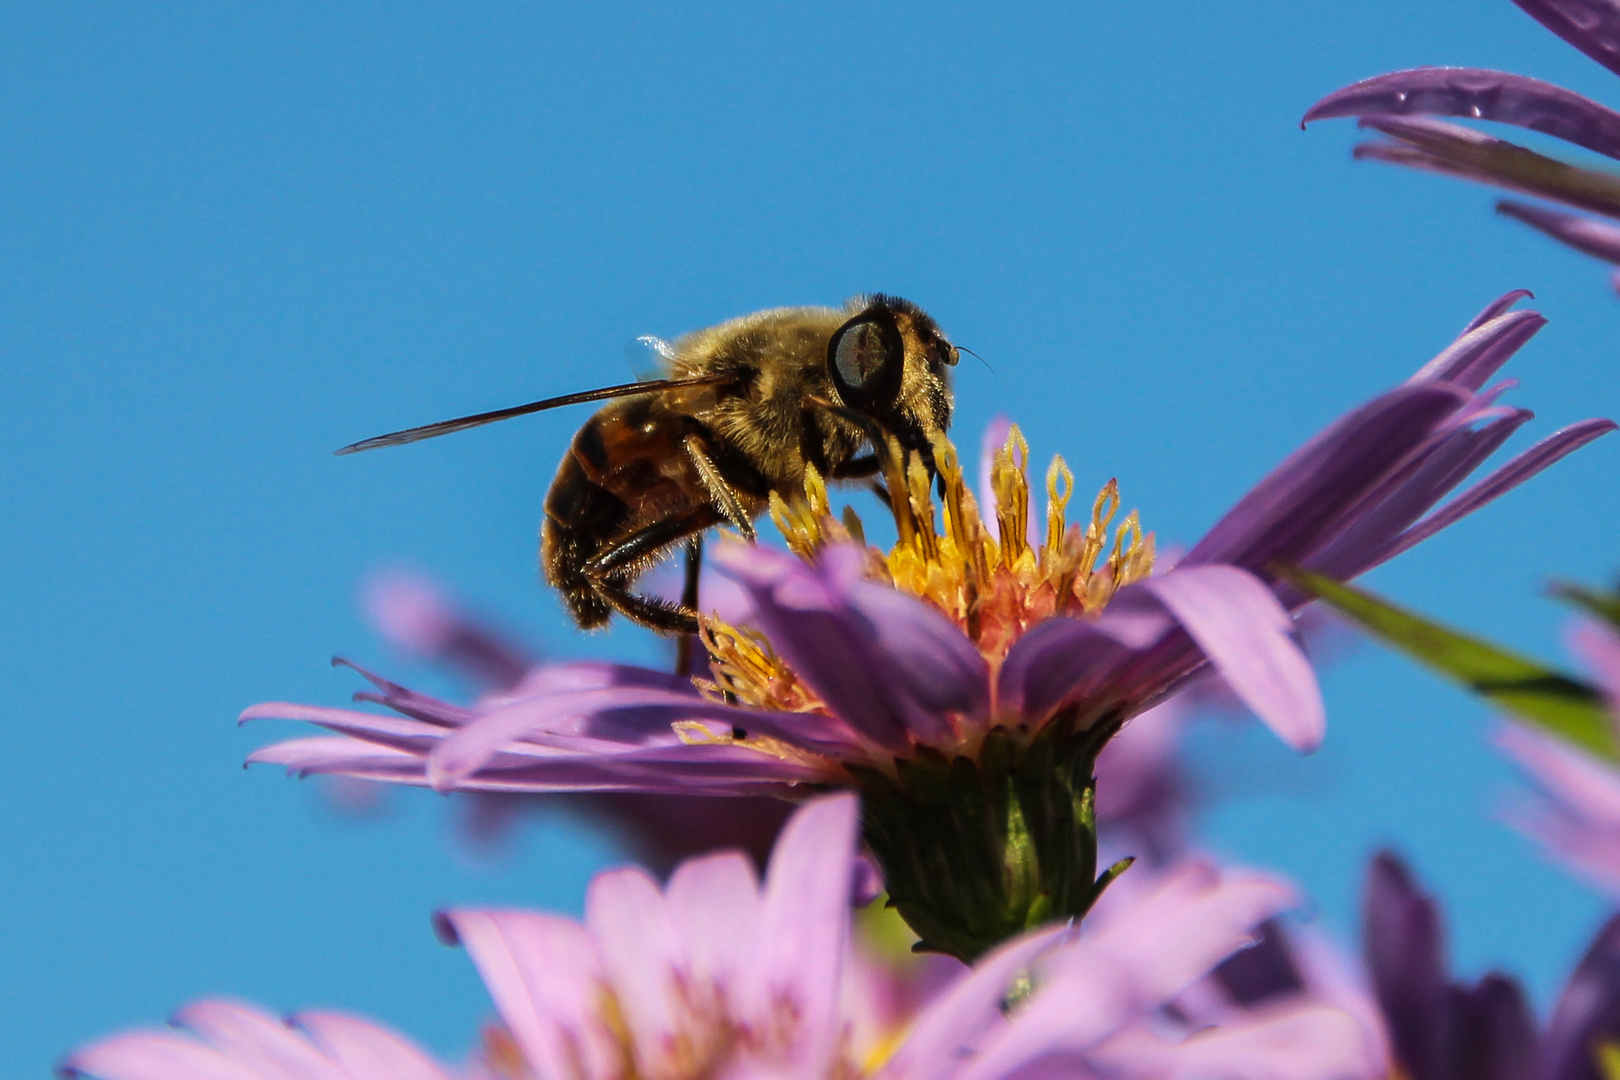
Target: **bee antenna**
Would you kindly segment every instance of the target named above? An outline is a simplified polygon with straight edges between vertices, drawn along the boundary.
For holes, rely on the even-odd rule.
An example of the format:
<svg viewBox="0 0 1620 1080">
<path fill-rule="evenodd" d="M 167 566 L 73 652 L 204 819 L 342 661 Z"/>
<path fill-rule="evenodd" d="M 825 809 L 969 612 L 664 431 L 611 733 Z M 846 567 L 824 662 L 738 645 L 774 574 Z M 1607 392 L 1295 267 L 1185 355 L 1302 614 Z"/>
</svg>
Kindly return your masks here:
<svg viewBox="0 0 1620 1080">
<path fill-rule="evenodd" d="M 972 350 L 958 344 L 956 347 L 959 352 L 963 352 L 968 354 L 979 360 L 981 364 L 985 366 L 987 370 L 994 374 L 994 370 L 984 358 Z"/>
</svg>

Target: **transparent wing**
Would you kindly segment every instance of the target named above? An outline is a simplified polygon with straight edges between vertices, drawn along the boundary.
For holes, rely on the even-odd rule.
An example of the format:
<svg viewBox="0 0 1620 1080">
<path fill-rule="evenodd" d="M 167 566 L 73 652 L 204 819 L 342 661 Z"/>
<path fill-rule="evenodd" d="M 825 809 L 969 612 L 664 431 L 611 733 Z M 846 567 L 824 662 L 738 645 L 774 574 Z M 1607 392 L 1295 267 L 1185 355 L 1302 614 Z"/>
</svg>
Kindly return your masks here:
<svg viewBox="0 0 1620 1080">
<path fill-rule="evenodd" d="M 670 342 L 653 335 L 642 335 L 625 344 L 623 351 L 629 370 L 639 380 L 649 380 L 661 377 L 668 371 L 670 362 L 674 359 L 675 351 Z"/>
</svg>

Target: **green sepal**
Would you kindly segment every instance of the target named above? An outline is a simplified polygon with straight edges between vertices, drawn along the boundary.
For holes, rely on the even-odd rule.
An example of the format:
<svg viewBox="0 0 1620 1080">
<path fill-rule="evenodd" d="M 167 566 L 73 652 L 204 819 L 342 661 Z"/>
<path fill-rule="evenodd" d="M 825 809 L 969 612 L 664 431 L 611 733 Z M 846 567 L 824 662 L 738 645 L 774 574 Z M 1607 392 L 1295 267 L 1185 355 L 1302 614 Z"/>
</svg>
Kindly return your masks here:
<svg viewBox="0 0 1620 1080">
<path fill-rule="evenodd" d="M 1001 727 L 989 731 L 974 758 L 946 755 L 923 747 L 912 758 L 895 760 L 893 774 L 873 769 L 850 769 L 863 793 L 863 827 L 867 843 L 882 866 L 890 901 L 919 937 L 915 950 L 947 953 L 969 963 L 1006 940 L 1050 921 L 1082 917 L 1124 865 L 1119 864 L 1097 878 L 1094 759 L 1115 724 L 1098 727 L 1087 735 L 1060 740 L 1050 734 L 1033 736 Z"/>
<path fill-rule="evenodd" d="M 1554 597 L 1572 604 L 1604 620 L 1614 627 L 1620 630 L 1620 594 L 1602 592 L 1579 584 L 1556 581 L 1549 590 Z"/>
<path fill-rule="evenodd" d="M 1604 694 L 1584 682 L 1481 639 L 1457 631 L 1396 606 L 1372 594 L 1315 573 L 1294 569 L 1283 572 L 1292 582 L 1355 621 L 1368 632 L 1517 717 L 1610 762 L 1620 762 L 1620 753 Z"/>
</svg>

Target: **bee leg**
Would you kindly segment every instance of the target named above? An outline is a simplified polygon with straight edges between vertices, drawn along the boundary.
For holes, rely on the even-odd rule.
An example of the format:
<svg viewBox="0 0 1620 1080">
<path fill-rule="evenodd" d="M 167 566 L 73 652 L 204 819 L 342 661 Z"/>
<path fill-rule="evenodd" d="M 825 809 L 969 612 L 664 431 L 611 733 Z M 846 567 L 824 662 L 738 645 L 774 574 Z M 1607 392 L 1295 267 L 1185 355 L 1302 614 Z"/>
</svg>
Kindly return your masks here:
<svg viewBox="0 0 1620 1080">
<path fill-rule="evenodd" d="M 754 542 L 757 538 L 751 519 L 736 492 L 722 475 L 696 435 L 688 435 L 684 441 L 684 445 L 714 506 L 737 531 L 749 542 Z"/>
<path fill-rule="evenodd" d="M 597 594 L 617 611 L 635 623 L 661 633 L 679 635 L 687 641 L 698 632 L 699 624 L 695 614 L 660 599 L 636 594 L 629 590 L 627 580 L 616 579 L 600 581 L 596 585 Z"/>
<path fill-rule="evenodd" d="M 690 608 L 630 592 L 630 584 L 636 574 L 668 547 L 720 522 L 718 509 L 706 504 L 677 515 L 654 521 L 620 537 L 584 565 L 584 570 L 594 592 L 604 601 L 635 622 L 664 633 L 695 634 L 699 628 L 696 613 Z"/>
<path fill-rule="evenodd" d="M 697 611 L 699 602 L 699 585 L 703 545 L 702 534 L 697 534 L 687 541 L 685 552 L 685 575 L 681 603 L 688 611 Z M 693 659 L 697 643 L 696 636 L 683 633 L 677 640 L 676 647 L 675 674 L 688 677 L 694 673 Z"/>
<path fill-rule="evenodd" d="M 851 459 L 838 468 L 830 470 L 829 479 L 859 479 L 874 476 L 880 471 L 881 464 L 876 454 L 870 454 Z"/>
</svg>

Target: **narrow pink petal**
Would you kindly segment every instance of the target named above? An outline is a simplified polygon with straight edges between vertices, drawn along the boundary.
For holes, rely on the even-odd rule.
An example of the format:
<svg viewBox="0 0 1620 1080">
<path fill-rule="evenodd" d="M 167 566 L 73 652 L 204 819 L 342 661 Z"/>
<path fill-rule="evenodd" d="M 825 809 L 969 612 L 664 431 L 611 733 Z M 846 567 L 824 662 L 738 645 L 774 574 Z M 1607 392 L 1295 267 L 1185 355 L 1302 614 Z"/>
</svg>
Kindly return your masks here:
<svg viewBox="0 0 1620 1080">
<path fill-rule="evenodd" d="M 539 1077 L 571 1077 L 577 1080 L 613 1080 L 621 1070 L 615 1038 L 603 1026 L 597 1012 L 602 978 L 594 948 L 584 929 L 572 921 L 529 911 L 494 909 L 461 909 L 440 914 L 440 931 L 466 946 L 505 1024 Z"/>
<path fill-rule="evenodd" d="M 425 760 L 422 756 L 344 736 L 314 736 L 280 742 L 255 751 L 246 759 L 249 764 L 280 764 L 295 773 L 336 771 L 340 769 L 393 766 L 425 773 Z"/>
<path fill-rule="evenodd" d="M 1234 693 L 1290 747 L 1306 753 L 1319 748 L 1325 733 L 1325 712 L 1315 674 L 1293 636 L 1293 622 L 1270 589 L 1251 573 L 1237 567 L 1221 565 L 1182 567 L 1145 582 L 1146 588 L 1161 601 L 1215 665 Z"/>
<path fill-rule="evenodd" d="M 1565 644 L 1579 660 L 1610 699 L 1612 709 L 1615 702 L 1620 702 L 1620 634 L 1612 625 L 1587 617 L 1582 617 L 1573 621 L 1566 631 Z"/>
<path fill-rule="evenodd" d="M 421 657 L 445 663 L 484 688 L 505 688 L 517 683 L 535 660 L 531 653 L 495 626 L 469 613 L 452 600 L 433 580 L 411 573 L 393 570 L 370 579 L 363 588 L 362 603 L 374 627 L 398 648 Z"/>
<path fill-rule="evenodd" d="M 1290 926 L 1290 938 L 1294 961 L 1305 986 L 1305 993 L 1315 1000 L 1343 1010 L 1354 1019 L 1363 1036 L 1364 1052 L 1373 1076 L 1389 1077 L 1392 1067 L 1389 1038 L 1382 1012 L 1364 971 L 1348 957 L 1317 926 Z"/>
<path fill-rule="evenodd" d="M 75 1051 L 61 1065 L 63 1073 L 98 1077 L 104 1080 L 265 1080 L 265 1074 L 246 1064 L 230 1059 L 219 1051 L 189 1038 L 165 1032 L 139 1031 L 111 1036 Z"/>
<path fill-rule="evenodd" d="M 1302 122 L 1339 117 L 1424 114 L 1486 119 L 1545 133 L 1611 157 L 1620 157 L 1620 115 L 1578 94 L 1546 82 L 1510 73 L 1476 68 L 1427 67 L 1400 71 L 1367 79 L 1330 94 L 1311 107 Z"/>
<path fill-rule="evenodd" d="M 787 552 L 759 545 L 721 544 L 714 553 L 714 562 L 748 589 L 756 606 L 755 626 L 768 637 L 776 651 L 843 721 L 874 743 L 890 752 L 910 752 L 913 735 L 936 740 L 949 730 L 943 717 L 934 714 L 912 695 L 910 686 L 893 678 L 894 663 L 884 650 L 884 633 L 892 628 L 873 619 L 871 614 L 854 611 L 848 601 L 847 561 L 834 554 L 827 568 L 809 566 Z M 926 606 L 913 598 L 904 598 L 918 610 Z"/>
<path fill-rule="evenodd" d="M 826 1076 L 841 1034 L 836 1010 L 852 915 L 850 905 L 860 803 L 856 795 L 843 792 L 809 801 L 788 820 L 775 844 L 769 866 L 759 921 L 758 991 L 748 996 L 757 1003 L 788 1002 L 798 1022 L 792 1058 L 801 1076 Z"/>
<path fill-rule="evenodd" d="M 1146 1018 L 1229 955 L 1251 941 L 1255 926 L 1298 901 L 1296 892 L 1284 882 L 1258 874 L 1221 871 L 1207 862 L 1191 859 L 1167 874 L 1131 906 L 1115 905 L 1110 916 L 1071 945 L 1051 951 L 1043 960 L 1035 994 L 1006 1026 L 958 1076 L 956 1080 L 992 1080 L 1017 1074 L 1041 1061 L 1078 1061 L 1109 1037 Z"/>
<path fill-rule="evenodd" d="M 666 890 L 667 909 L 695 979 L 719 987 L 740 1012 L 751 1015 L 758 1004 L 740 1000 L 745 991 L 745 975 L 757 960 L 760 889 L 752 860 L 739 852 L 725 852 L 685 861 L 673 872 Z"/>
<path fill-rule="evenodd" d="M 1172 1043 L 1139 1028 L 1109 1042 L 1087 1057 L 1109 1075 L 1152 1077 L 1161 1080 L 1374 1080 L 1383 1076 L 1366 1056 L 1362 1034 L 1350 1015 L 1330 1006 L 1300 1003 L 1264 1010 Z"/>
<path fill-rule="evenodd" d="M 1581 252 L 1612 263 L 1620 263 L 1620 227 L 1605 221 L 1509 200 L 1497 202 L 1497 211 L 1506 216 L 1514 218 Z"/>
<path fill-rule="evenodd" d="M 1193 547 L 1178 568 L 1206 563 L 1226 563 L 1262 570 L 1278 561 L 1296 562 L 1309 556 L 1344 515 L 1345 509 L 1376 489 L 1428 442 L 1447 420 L 1468 404 L 1472 397 L 1462 388 L 1439 381 L 1398 387 L 1352 410 L 1298 449 L 1255 486 Z"/>
<path fill-rule="evenodd" d="M 1371 116 L 1360 119 L 1359 126 L 1385 132 L 1400 141 L 1374 141 L 1357 144 L 1351 153 L 1355 160 L 1370 160 L 1418 169 L 1559 202 L 1591 212 L 1620 216 L 1620 194 L 1598 172 L 1566 166 L 1515 144 L 1461 126 L 1422 118 Z"/>
<path fill-rule="evenodd" d="M 1497 729 L 1493 740 L 1499 749 L 1535 779 L 1550 795 L 1588 821 L 1605 829 L 1620 832 L 1620 772 L 1556 738 L 1519 723 L 1505 722 Z"/>
<path fill-rule="evenodd" d="M 1380 563 L 1396 556 L 1491 502 L 1581 447 L 1616 429 L 1615 421 L 1606 419 L 1590 419 L 1570 425 L 1525 451 L 1401 535 L 1387 553 L 1380 556 Z"/>
<path fill-rule="evenodd" d="M 1520 348 L 1546 324 L 1547 320 L 1534 310 L 1509 311 L 1466 332 L 1410 378 L 1407 383 L 1440 382 L 1454 383 L 1476 391 Z"/>
<path fill-rule="evenodd" d="M 417 655 L 432 658 L 439 654 L 453 634 L 459 621 L 459 613 L 435 582 L 416 574 L 396 571 L 377 575 L 365 583 L 362 589 L 362 605 L 373 626 L 395 646 Z"/>
<path fill-rule="evenodd" d="M 989 953 L 927 1005 L 915 1021 L 911 1033 L 881 1074 L 884 1080 L 925 1080 L 945 1074 L 949 1066 L 975 1056 L 986 1034 L 1005 1026 L 1004 1001 L 1014 982 L 1042 954 L 1076 931 L 1067 925 L 1058 924 L 1017 937 Z"/>
<path fill-rule="evenodd" d="M 1535 841 L 1552 860 L 1613 900 L 1620 900 L 1620 833 L 1593 827 L 1592 823 L 1571 812 L 1568 807 L 1543 796 L 1515 800 L 1502 810 L 1501 817 L 1507 824 Z"/>
<path fill-rule="evenodd" d="M 497 752 L 521 749 L 521 741 L 549 740 L 563 746 L 551 736 L 581 736 L 597 740 L 594 749 L 602 753 L 662 745 L 682 754 L 685 750 L 670 726 L 675 722 L 712 720 L 729 728 L 733 725 L 760 731 L 816 752 L 839 754 L 850 747 L 854 737 L 841 722 L 826 717 L 745 710 L 704 699 L 696 694 L 641 687 L 622 686 L 533 697 L 483 714 L 431 747 L 428 778 L 438 790 L 449 790 L 488 765 Z"/>
<path fill-rule="evenodd" d="M 403 717 L 361 712 L 353 710 L 272 702 L 249 707 L 240 714 L 239 723 L 269 718 L 310 722 L 381 745 L 424 754 L 444 739 L 447 728 Z"/>
<path fill-rule="evenodd" d="M 296 1014 L 291 1021 L 311 1037 L 317 1046 L 353 1080 L 450 1080 L 450 1076 L 440 1064 L 413 1042 L 398 1033 L 364 1018 L 340 1012 L 312 1011 Z"/>
<path fill-rule="evenodd" d="M 679 1027 L 677 1004 L 678 970 L 684 966 L 659 884 L 640 867 L 627 867 L 600 873 L 591 882 L 586 895 L 585 922 L 609 985 L 613 988 L 643 1076 L 663 1076 L 674 1070 L 663 1058 Z"/>
<path fill-rule="evenodd" d="M 230 1057 L 256 1068 L 263 1077 L 290 1080 L 347 1080 L 340 1069 L 278 1018 L 252 1005 L 219 999 L 208 999 L 191 1003 L 174 1016 L 174 1023 L 189 1029 Z"/>
<path fill-rule="evenodd" d="M 1513 0 L 1526 12 L 1564 40 L 1613 72 L 1620 74 L 1620 6 L 1613 0 Z"/>
<path fill-rule="evenodd" d="M 1168 1000 L 1231 953 L 1253 941 L 1253 929 L 1267 919 L 1300 903 L 1299 892 L 1284 879 L 1258 872 L 1218 867 L 1204 859 L 1190 858 L 1166 873 L 1129 907 L 1114 906 L 1090 940 L 1117 959 L 1121 968 L 1130 974 L 1136 999 L 1157 1004 Z"/>
<path fill-rule="evenodd" d="M 1510 291 L 1492 302 L 1464 328 L 1463 334 L 1467 334 L 1508 311 L 1516 303 L 1522 299 L 1534 299 L 1534 295 L 1530 290 L 1517 289 Z"/>
</svg>

